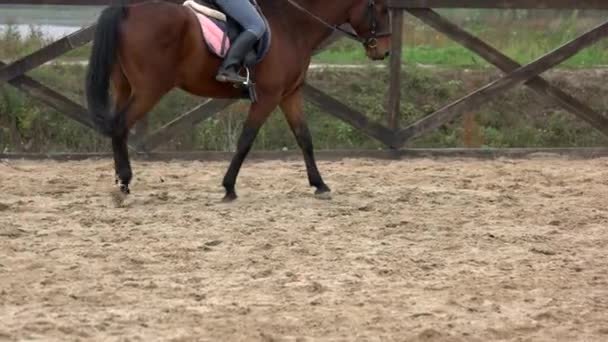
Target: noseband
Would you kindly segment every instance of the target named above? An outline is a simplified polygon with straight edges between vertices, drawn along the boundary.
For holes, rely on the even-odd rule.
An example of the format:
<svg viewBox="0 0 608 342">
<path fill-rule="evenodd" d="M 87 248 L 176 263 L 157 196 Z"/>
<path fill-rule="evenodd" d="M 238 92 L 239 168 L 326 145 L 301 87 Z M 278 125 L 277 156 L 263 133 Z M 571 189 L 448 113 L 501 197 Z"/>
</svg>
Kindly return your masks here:
<svg viewBox="0 0 608 342">
<path fill-rule="evenodd" d="M 369 15 L 370 19 L 370 35 L 367 37 L 361 37 L 345 30 L 335 25 L 328 24 L 328 23 L 316 15 L 307 10 L 292 0 L 287 0 L 291 5 L 304 12 L 325 26 L 335 31 L 337 31 L 345 35 L 349 38 L 361 43 L 368 48 L 376 48 L 379 36 L 380 37 L 392 35 L 390 31 L 379 33 L 377 32 L 378 24 L 378 19 L 376 15 L 376 0 L 368 0 L 366 15 Z"/>
<path fill-rule="evenodd" d="M 368 0 L 368 10 L 367 12 L 370 16 L 370 23 L 371 31 L 370 29 L 371 36 L 364 39 L 362 39 L 362 43 L 369 48 L 376 48 L 379 36 L 380 37 L 392 35 L 391 34 L 390 30 L 386 32 L 378 33 L 377 30 L 378 24 L 378 20 L 376 16 L 376 5 L 375 0 Z"/>
</svg>

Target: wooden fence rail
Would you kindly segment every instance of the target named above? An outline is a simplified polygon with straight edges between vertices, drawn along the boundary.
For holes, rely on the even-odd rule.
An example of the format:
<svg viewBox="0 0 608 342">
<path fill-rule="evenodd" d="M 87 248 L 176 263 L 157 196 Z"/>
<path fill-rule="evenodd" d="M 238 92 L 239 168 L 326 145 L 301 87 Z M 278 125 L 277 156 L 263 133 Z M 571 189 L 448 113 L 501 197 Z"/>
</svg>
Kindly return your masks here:
<svg viewBox="0 0 608 342">
<path fill-rule="evenodd" d="M 499 94 L 523 83 L 539 94 L 576 115 L 603 134 L 608 136 L 608 117 L 598 113 L 580 101 L 551 85 L 538 75 L 558 65 L 582 50 L 608 36 L 608 21 L 587 32 L 527 65 L 521 65 L 503 54 L 489 44 L 456 25 L 433 10 L 433 8 L 506 9 L 587 9 L 608 10 L 608 1 L 600 0 L 500 0 L 495 1 L 477 0 L 387 0 L 393 11 L 405 11 L 481 57 L 504 72 L 504 76 L 430 114 L 407 127 L 394 132 L 393 142 L 398 148 L 402 147 L 411 139 L 438 127 L 456 118 L 466 109 L 475 109 L 485 102 L 495 99 Z M 400 104 L 400 90 L 391 82 L 389 104 Z M 401 63 L 392 63 L 391 74 L 401 75 Z M 393 51 L 402 50 L 402 39 L 393 40 Z"/>
<path fill-rule="evenodd" d="M 483 0 L 386 0 L 392 11 L 392 38 L 388 103 L 384 123 L 375 122 L 356 109 L 348 106 L 309 84 L 304 87 L 306 100 L 392 149 L 401 149 L 413 138 L 426 133 L 456 118 L 466 109 L 471 110 L 495 98 L 499 94 L 522 84 L 574 114 L 608 137 L 608 118 L 554 86 L 538 75 L 556 66 L 580 51 L 608 36 L 608 21 L 585 33 L 527 65 L 521 65 L 488 44 L 437 13 L 433 8 L 551 9 L 587 9 L 608 10 L 608 0 L 504 0 L 493 1 Z M 405 12 L 409 14 L 473 52 L 477 54 L 504 73 L 502 77 L 479 89 L 451 103 L 402 129 L 399 122 L 401 98 L 402 58 L 403 39 L 402 32 Z M 0 83 L 6 82 L 87 127 L 93 126 L 84 107 L 25 75 L 29 71 L 70 51 L 88 44 L 93 38 L 95 24 L 77 31 L 9 64 L 0 63 Z M 138 129 L 130 141 L 130 148 L 142 153 L 150 153 L 172 137 L 215 115 L 240 100 L 210 99 L 151 133 Z M 149 0 L 0 0 L 0 4 L 107 6 L 106 5 L 144 2 Z M 320 46 L 318 53 L 341 37 L 334 35 Z M 163 0 L 180 4 L 183 0 Z"/>
</svg>

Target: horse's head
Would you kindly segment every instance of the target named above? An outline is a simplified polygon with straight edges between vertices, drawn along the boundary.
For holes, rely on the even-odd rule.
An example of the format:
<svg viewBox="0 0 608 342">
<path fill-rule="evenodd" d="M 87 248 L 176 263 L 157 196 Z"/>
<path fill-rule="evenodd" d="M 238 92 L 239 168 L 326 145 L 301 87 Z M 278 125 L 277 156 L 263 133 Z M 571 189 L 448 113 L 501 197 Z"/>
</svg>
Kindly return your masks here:
<svg viewBox="0 0 608 342">
<path fill-rule="evenodd" d="M 358 36 L 364 39 L 364 44 L 367 55 L 370 59 L 377 60 L 385 59 L 389 55 L 391 31 L 390 14 L 385 0 L 352 0 L 353 5 L 348 13 L 349 17 L 348 21 L 355 31 Z"/>
</svg>

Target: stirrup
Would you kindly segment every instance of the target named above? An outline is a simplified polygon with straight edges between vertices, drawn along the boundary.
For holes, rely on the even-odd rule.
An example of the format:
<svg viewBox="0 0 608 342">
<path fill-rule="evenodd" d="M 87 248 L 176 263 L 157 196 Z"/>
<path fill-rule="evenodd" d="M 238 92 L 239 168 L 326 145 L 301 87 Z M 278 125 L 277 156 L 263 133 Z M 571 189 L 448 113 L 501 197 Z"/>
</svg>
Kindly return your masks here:
<svg viewBox="0 0 608 342">
<path fill-rule="evenodd" d="M 233 87 L 239 89 L 241 89 L 247 91 L 248 96 L 252 103 L 258 102 L 257 101 L 257 94 L 255 88 L 255 84 L 252 80 L 250 71 L 248 67 L 242 67 L 244 68 L 246 72 L 245 80 L 246 81 L 233 83 Z"/>
<path fill-rule="evenodd" d="M 234 85 L 243 84 L 247 82 L 248 82 L 248 76 L 243 82 L 242 78 L 244 78 L 240 75 L 238 70 L 235 71 L 234 74 L 237 77 L 230 75 L 231 73 L 227 68 L 224 73 L 220 72 L 216 75 L 216 79 L 218 82 L 227 83 L 233 83 Z"/>
<path fill-rule="evenodd" d="M 242 67 L 246 70 L 246 75 L 242 81 L 242 77 L 237 73 L 237 74 L 241 79 L 240 80 L 228 79 L 223 75 L 219 74 L 216 76 L 216 80 L 220 82 L 227 83 L 232 83 L 234 88 L 239 89 L 246 91 L 248 96 L 252 103 L 257 102 L 257 94 L 255 88 L 255 84 L 251 78 L 251 73 L 248 67 Z"/>
<path fill-rule="evenodd" d="M 244 68 L 246 72 L 246 74 L 245 81 L 241 84 L 246 87 L 250 87 L 252 84 L 250 76 L 250 73 L 249 68 L 245 67 Z"/>
</svg>

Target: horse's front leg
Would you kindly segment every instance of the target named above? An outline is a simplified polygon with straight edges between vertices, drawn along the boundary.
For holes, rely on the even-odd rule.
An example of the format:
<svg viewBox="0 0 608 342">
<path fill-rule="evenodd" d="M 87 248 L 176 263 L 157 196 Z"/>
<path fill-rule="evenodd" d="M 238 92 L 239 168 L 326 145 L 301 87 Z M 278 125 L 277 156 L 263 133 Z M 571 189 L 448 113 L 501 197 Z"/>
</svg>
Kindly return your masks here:
<svg viewBox="0 0 608 342">
<path fill-rule="evenodd" d="M 269 116 L 278 104 L 278 96 L 261 96 L 259 101 L 253 104 L 250 109 L 242 131 L 237 144 L 237 150 L 224 177 L 222 184 L 226 191 L 223 200 L 225 202 L 229 202 L 237 199 L 237 195 L 235 189 L 236 180 L 240 171 L 242 165 L 251 148 L 260 129 Z"/>
</svg>

